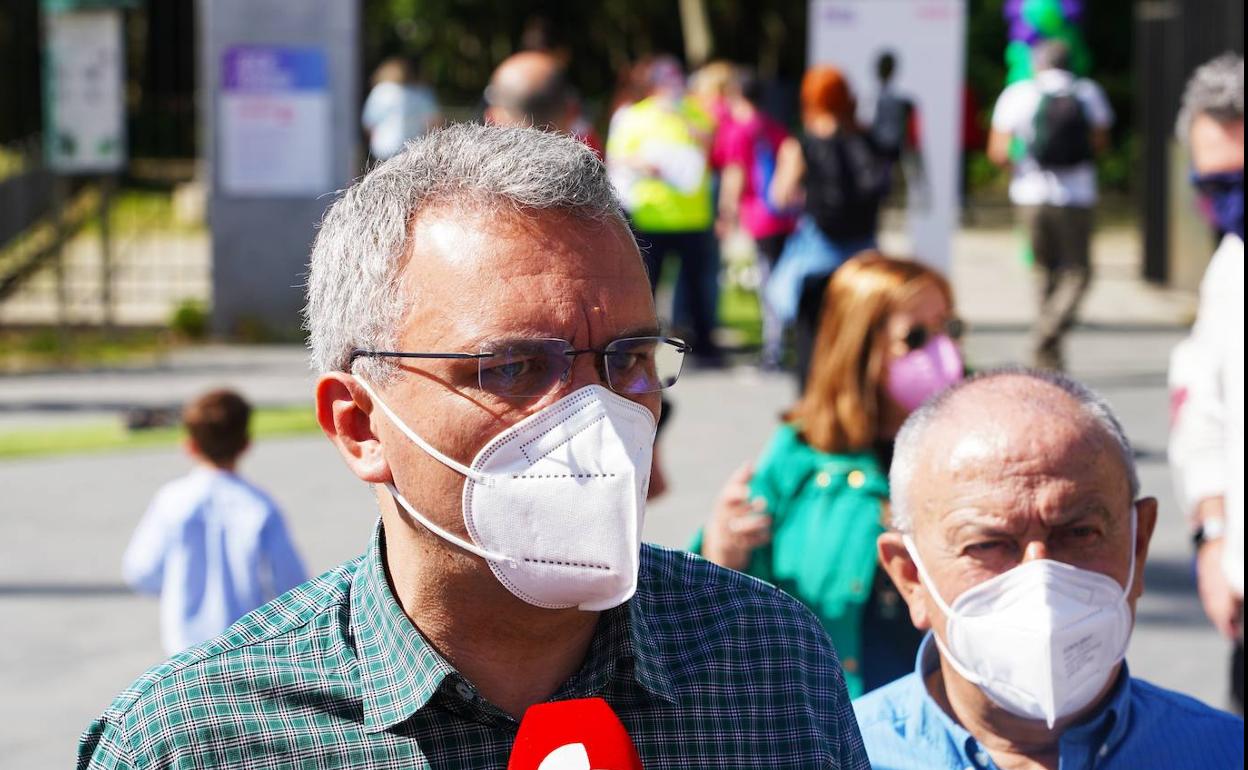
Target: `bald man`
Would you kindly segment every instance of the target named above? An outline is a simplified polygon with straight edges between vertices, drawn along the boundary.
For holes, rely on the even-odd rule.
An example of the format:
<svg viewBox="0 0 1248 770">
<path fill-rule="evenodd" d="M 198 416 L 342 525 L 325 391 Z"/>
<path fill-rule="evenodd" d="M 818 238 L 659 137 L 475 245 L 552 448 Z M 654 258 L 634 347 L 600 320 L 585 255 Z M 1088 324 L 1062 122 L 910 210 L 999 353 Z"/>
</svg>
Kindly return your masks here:
<svg viewBox="0 0 1248 770">
<path fill-rule="evenodd" d="M 570 92 L 564 79 L 562 67 L 553 55 L 540 51 L 521 51 L 508 57 L 495 70 L 485 91 L 486 104 L 485 119 L 488 123 L 505 126 L 532 126 L 567 132 L 575 115 Z"/>
<path fill-rule="evenodd" d="M 880 559 L 908 605 L 914 626 L 929 632 L 917 657 L 915 672 L 856 701 L 855 709 L 874 768 L 956 769 L 1075 768 L 1117 769 L 1243 767 L 1243 720 L 1129 676 L 1125 659 L 1157 511 L 1156 499 L 1141 496 L 1131 446 L 1106 401 L 1060 373 L 1004 369 L 955 385 L 910 416 L 897 437 L 891 475 L 893 529 L 878 538 Z"/>
</svg>

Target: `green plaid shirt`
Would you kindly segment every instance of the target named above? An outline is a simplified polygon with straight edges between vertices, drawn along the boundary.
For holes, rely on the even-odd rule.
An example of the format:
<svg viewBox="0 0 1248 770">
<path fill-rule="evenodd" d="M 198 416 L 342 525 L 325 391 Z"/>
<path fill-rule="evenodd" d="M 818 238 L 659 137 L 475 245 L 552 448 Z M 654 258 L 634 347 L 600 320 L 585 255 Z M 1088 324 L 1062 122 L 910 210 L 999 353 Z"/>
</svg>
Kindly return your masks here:
<svg viewBox="0 0 1248 770">
<path fill-rule="evenodd" d="M 87 728 L 80 742 L 78 768 L 505 768 L 518 722 L 488 701 L 429 645 L 399 607 L 384 576 L 381 527 L 368 553 L 327 573 L 244 617 L 220 637 L 188 650 L 145 673 Z M 551 699 L 605 697 L 628 729 L 646 768 L 869 768 L 835 651 L 814 617 L 796 602 L 769 585 L 679 552 L 645 545 L 637 594 L 623 606 L 603 613 L 582 668 Z"/>
</svg>

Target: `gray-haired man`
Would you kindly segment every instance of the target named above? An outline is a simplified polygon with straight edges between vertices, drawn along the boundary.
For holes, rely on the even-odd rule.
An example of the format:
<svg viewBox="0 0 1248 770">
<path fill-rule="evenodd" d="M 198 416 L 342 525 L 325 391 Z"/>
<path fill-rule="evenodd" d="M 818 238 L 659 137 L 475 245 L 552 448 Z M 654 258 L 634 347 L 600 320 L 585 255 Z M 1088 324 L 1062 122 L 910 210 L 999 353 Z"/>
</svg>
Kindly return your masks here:
<svg viewBox="0 0 1248 770">
<path fill-rule="evenodd" d="M 1242 767 L 1244 723 L 1240 719 L 1129 676 L 1125 659 L 1157 511 L 1156 499 L 1141 496 L 1131 446 L 1105 401 L 1057 372 L 1003 371 L 985 374 L 952 387 L 910 416 L 897 437 L 890 477 L 894 530 L 879 536 L 880 559 L 908 605 L 915 626 L 931 632 L 920 648 L 915 672 L 854 702 L 873 767 L 895 770 L 987 770 L 995 768 L 1129 770 Z"/>
<path fill-rule="evenodd" d="M 317 419 L 353 474 L 374 487 L 381 516 L 367 555 L 326 574 L 245 619 L 225 635 L 155 668 L 119 697 L 83 738 L 81 766 L 504 767 L 525 708 L 543 701 L 602 696 L 616 710 L 648 768 L 792 767 L 867 768 L 836 655 L 814 616 L 773 588 L 689 556 L 639 543 L 660 389 L 676 381 L 684 345 L 660 336 L 642 260 L 597 158 L 575 139 L 535 130 L 462 125 L 429 135 L 371 172 L 332 205 L 313 248 L 307 317 L 315 366 Z"/>
</svg>

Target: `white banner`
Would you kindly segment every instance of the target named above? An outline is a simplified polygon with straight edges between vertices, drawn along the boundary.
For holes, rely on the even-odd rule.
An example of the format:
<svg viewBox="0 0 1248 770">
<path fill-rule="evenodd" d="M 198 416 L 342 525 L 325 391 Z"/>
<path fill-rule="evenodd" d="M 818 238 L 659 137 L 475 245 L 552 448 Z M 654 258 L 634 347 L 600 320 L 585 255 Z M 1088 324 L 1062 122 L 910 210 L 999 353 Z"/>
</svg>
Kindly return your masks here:
<svg viewBox="0 0 1248 770">
<path fill-rule="evenodd" d="M 64 173 L 100 173 L 121 170 L 126 157 L 121 11 L 116 9 L 46 13 L 45 18 L 46 53 L 45 64 L 45 157 L 51 169 Z"/>
<path fill-rule="evenodd" d="M 897 64 L 890 88 L 893 93 L 911 101 L 916 109 L 917 151 L 901 161 L 907 184 L 907 217 L 914 257 L 947 272 L 951 263 L 952 237 L 958 221 L 965 41 L 965 0 L 812 0 L 810 5 L 808 63 L 837 65 L 847 76 L 859 100 L 859 118 L 869 126 L 880 87 L 875 65 L 883 54 L 891 52 Z"/>
</svg>

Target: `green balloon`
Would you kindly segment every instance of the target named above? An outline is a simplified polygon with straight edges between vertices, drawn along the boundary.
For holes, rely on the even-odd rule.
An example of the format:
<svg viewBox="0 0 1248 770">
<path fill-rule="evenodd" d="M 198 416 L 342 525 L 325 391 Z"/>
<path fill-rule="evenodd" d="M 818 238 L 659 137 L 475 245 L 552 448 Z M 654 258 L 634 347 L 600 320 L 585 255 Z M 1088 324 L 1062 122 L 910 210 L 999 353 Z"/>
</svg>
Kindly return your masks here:
<svg viewBox="0 0 1248 770">
<path fill-rule="evenodd" d="M 1026 80 L 1032 77 L 1031 49 L 1024 41 L 1014 40 L 1007 45 L 1005 53 L 1005 59 L 1007 70 L 1005 83 L 1009 84 L 1022 80 Z"/>
<path fill-rule="evenodd" d="M 1062 10 L 1060 0 L 1025 0 L 1021 10 L 1021 17 L 1036 30 L 1042 37 L 1051 37 L 1057 34 L 1065 24 L 1065 20 Z"/>
</svg>

